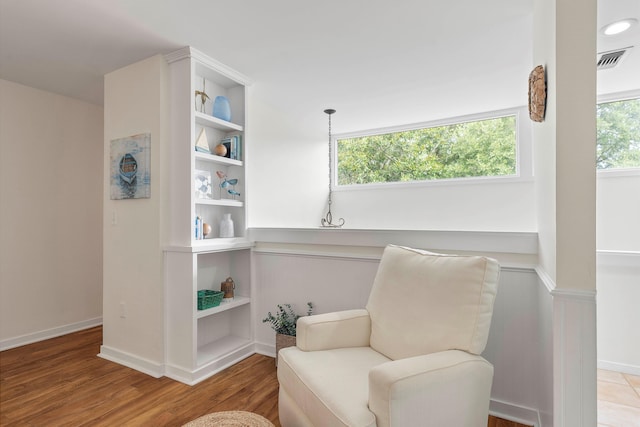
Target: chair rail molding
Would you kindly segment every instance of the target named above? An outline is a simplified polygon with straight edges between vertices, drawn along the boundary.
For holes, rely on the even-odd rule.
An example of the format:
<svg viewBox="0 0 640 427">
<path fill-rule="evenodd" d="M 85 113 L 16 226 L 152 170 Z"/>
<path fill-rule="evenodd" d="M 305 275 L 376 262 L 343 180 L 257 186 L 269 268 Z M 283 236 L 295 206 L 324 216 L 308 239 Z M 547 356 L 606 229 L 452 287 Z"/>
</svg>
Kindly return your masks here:
<svg viewBox="0 0 640 427">
<path fill-rule="evenodd" d="M 538 244 L 538 232 L 479 231 L 449 230 L 386 230 L 352 229 L 288 228 L 265 228 L 255 227 L 249 229 L 249 239 L 257 244 L 255 250 L 259 252 L 277 251 L 311 255 L 321 255 L 323 245 L 330 249 L 325 254 L 337 254 L 342 257 L 347 257 L 351 254 L 355 254 L 357 258 L 369 257 L 373 259 L 380 259 L 381 253 L 372 248 L 383 248 L 389 244 L 446 252 L 492 256 L 498 259 L 502 265 L 506 264 L 515 266 L 522 265 L 529 266 L 537 264 Z M 288 248 L 282 245 L 296 245 Z"/>
</svg>

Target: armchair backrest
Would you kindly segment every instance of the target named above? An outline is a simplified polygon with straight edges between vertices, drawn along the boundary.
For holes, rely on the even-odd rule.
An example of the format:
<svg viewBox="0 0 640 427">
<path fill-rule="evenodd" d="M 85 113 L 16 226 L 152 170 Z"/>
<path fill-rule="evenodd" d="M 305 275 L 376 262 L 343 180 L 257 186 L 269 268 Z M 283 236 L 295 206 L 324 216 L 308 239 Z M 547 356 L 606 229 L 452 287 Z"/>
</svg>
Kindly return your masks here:
<svg viewBox="0 0 640 427">
<path fill-rule="evenodd" d="M 371 347 L 393 360 L 453 349 L 462 350 L 474 354 L 480 354 L 486 346 L 497 288 L 500 268 L 496 260 L 479 256 L 462 256 L 437 254 L 420 250 L 390 245 L 385 248 L 366 307 L 371 317 Z"/>
</svg>

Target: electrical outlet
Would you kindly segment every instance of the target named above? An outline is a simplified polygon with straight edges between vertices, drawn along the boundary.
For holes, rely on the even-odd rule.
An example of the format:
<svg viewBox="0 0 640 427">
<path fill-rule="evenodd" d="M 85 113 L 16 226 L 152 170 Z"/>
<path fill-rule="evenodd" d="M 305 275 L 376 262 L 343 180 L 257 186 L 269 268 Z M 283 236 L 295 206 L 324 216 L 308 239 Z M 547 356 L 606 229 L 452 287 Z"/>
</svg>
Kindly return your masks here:
<svg viewBox="0 0 640 427">
<path fill-rule="evenodd" d="M 121 302 L 119 306 L 119 314 L 121 318 L 126 318 L 127 316 L 127 309 L 126 304 L 125 302 Z"/>
</svg>

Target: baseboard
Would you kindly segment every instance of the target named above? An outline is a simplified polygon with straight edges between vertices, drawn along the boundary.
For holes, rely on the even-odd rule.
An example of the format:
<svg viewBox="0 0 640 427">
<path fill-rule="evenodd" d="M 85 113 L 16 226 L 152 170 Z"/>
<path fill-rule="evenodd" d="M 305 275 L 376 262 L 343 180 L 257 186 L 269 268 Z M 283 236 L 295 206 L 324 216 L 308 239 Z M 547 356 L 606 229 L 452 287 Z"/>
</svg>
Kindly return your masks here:
<svg viewBox="0 0 640 427">
<path fill-rule="evenodd" d="M 640 376 L 640 366 L 624 364 L 620 363 L 600 360 L 598 360 L 597 365 L 598 368 L 601 369 L 619 372 L 633 375 Z"/>
<path fill-rule="evenodd" d="M 219 372 L 239 362 L 256 353 L 254 349 L 254 344 L 250 343 L 226 355 L 210 362 L 193 371 L 177 366 L 169 364 L 165 365 L 165 370 L 164 375 L 176 381 L 192 386 L 197 384 L 205 380 Z"/>
<path fill-rule="evenodd" d="M 275 358 L 276 353 L 276 349 L 275 345 L 271 345 L 257 342 L 255 344 L 255 352 L 262 355 Z"/>
<path fill-rule="evenodd" d="M 102 325 L 102 317 L 98 317 L 96 318 L 90 319 L 41 331 L 7 339 L 0 341 L 0 351 L 2 351 L 53 338 L 90 328 Z"/>
<path fill-rule="evenodd" d="M 507 420 L 527 425 L 531 425 L 535 427 L 541 427 L 541 424 L 539 414 L 537 410 L 530 408 L 523 407 L 510 403 L 497 400 L 491 399 L 489 413 L 494 416 Z"/>
<path fill-rule="evenodd" d="M 118 350 L 102 345 L 98 357 L 123 365 L 151 376 L 158 379 L 164 375 L 164 364 L 155 362 Z"/>
</svg>

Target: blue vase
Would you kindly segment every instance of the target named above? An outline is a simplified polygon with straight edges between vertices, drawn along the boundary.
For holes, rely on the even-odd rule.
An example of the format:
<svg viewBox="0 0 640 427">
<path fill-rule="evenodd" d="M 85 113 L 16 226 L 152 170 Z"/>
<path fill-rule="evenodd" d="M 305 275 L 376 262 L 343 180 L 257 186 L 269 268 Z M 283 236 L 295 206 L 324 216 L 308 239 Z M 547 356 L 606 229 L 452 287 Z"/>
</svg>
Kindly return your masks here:
<svg viewBox="0 0 640 427">
<path fill-rule="evenodd" d="M 212 115 L 217 118 L 227 121 L 231 121 L 231 112 L 229 100 L 224 96 L 216 96 L 214 102 Z"/>
</svg>

